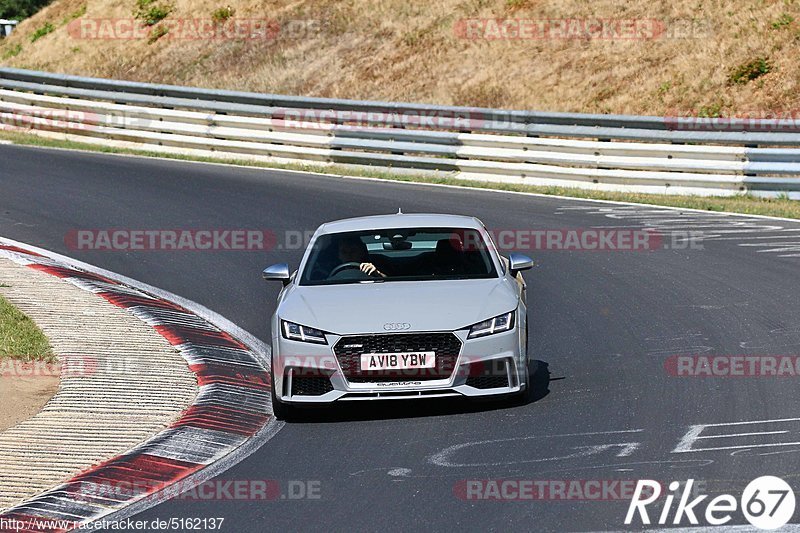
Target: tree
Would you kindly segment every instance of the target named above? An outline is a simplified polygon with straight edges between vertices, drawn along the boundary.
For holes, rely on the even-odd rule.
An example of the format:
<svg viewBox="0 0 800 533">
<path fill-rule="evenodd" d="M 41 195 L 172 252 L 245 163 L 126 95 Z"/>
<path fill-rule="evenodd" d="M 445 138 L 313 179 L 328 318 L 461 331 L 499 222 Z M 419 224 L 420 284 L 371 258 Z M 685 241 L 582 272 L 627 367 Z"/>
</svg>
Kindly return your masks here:
<svg viewBox="0 0 800 533">
<path fill-rule="evenodd" d="M 0 0 L 0 19 L 21 20 L 32 15 L 53 1 L 51 0 Z"/>
</svg>

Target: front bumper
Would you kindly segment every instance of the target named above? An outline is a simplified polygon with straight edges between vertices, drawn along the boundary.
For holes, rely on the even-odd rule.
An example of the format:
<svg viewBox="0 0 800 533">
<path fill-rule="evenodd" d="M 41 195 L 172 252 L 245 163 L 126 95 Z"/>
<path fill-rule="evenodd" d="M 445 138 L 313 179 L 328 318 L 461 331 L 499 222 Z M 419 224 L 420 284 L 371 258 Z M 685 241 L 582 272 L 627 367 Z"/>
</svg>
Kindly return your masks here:
<svg viewBox="0 0 800 533">
<path fill-rule="evenodd" d="M 513 330 L 490 336 L 467 340 L 468 329 L 451 332 L 461 341 L 461 347 L 452 373 L 444 379 L 415 379 L 411 377 L 391 381 L 357 382 L 348 380 L 333 349 L 342 337 L 329 334 L 327 346 L 289 340 L 278 335 L 273 337 L 272 366 L 275 378 L 273 385 L 276 396 L 282 402 L 293 404 L 327 404 L 338 401 L 393 399 L 414 399 L 444 397 L 482 397 L 518 393 L 527 386 L 527 364 L 523 340 L 517 326 Z"/>
</svg>

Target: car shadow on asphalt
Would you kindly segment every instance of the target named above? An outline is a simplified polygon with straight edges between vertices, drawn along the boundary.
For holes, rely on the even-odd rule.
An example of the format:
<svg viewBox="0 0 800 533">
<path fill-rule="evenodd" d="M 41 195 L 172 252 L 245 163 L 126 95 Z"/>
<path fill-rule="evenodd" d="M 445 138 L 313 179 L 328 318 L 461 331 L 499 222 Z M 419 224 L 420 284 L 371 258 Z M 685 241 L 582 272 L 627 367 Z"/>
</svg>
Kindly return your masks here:
<svg viewBox="0 0 800 533">
<path fill-rule="evenodd" d="M 550 372 L 548 363 L 539 360 L 535 360 L 530 363 L 528 371 L 532 388 L 530 397 L 524 400 L 509 397 L 486 399 L 448 398 L 430 399 L 392 400 L 369 400 L 335 403 L 328 407 L 295 408 L 287 421 L 291 423 L 325 423 L 414 418 L 496 411 L 517 408 L 523 408 L 544 398 L 549 394 Z"/>
</svg>

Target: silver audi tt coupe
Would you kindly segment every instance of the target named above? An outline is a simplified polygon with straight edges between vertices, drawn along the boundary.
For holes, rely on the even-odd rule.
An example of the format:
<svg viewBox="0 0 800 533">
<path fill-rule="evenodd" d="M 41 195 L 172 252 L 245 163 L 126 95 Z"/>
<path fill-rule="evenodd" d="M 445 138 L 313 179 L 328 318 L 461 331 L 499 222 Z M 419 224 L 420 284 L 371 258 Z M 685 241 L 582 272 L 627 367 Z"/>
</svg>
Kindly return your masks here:
<svg viewBox="0 0 800 533">
<path fill-rule="evenodd" d="M 272 265 L 263 271 L 263 278 L 283 282 L 272 323 L 272 397 L 274 414 L 279 418 L 287 416 L 292 406 L 355 400 L 428 398 L 452 396 L 479 397 L 507 394 L 525 402 L 531 390 L 527 349 L 526 286 L 520 272 L 532 267 L 531 258 L 513 252 L 508 258 L 500 256 L 488 231 L 477 218 L 453 215 L 403 213 L 340 220 L 321 225 L 314 234 L 297 270 L 291 274 L 287 264 Z"/>
</svg>

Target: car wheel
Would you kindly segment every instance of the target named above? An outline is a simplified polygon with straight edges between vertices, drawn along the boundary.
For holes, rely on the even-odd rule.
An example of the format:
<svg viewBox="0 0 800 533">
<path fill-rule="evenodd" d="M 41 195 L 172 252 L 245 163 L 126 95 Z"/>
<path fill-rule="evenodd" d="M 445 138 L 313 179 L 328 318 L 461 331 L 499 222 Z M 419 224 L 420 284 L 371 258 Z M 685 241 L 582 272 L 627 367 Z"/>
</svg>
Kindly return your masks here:
<svg viewBox="0 0 800 533">
<path fill-rule="evenodd" d="M 532 388 L 529 383 L 525 389 L 513 395 L 512 405 L 517 406 L 524 406 L 530 403 L 532 395 Z"/>
<path fill-rule="evenodd" d="M 531 363 L 529 361 L 527 372 L 526 387 L 521 391 L 513 395 L 512 404 L 518 406 L 524 406 L 531 402 L 533 394 L 533 375 Z"/>
</svg>

